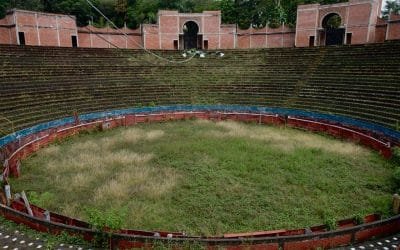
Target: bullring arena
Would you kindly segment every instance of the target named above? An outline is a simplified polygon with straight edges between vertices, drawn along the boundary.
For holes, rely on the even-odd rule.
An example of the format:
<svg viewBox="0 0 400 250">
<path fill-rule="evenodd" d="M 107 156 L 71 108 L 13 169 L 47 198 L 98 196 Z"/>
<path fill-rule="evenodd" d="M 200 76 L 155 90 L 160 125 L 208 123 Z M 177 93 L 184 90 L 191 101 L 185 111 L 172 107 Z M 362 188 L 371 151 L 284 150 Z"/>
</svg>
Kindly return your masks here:
<svg viewBox="0 0 400 250">
<path fill-rule="evenodd" d="M 204 249 L 327 249 L 335 248 L 380 249 L 398 249 L 400 226 L 398 187 L 394 172 L 399 168 L 397 160 L 400 143 L 400 42 L 394 38 L 380 43 L 364 41 L 360 44 L 344 45 L 346 38 L 337 46 L 316 46 L 318 39 L 311 45 L 307 36 L 303 42 L 312 47 L 264 48 L 202 50 L 196 46 L 190 50 L 143 50 L 100 48 L 77 48 L 0 44 L 1 61 L 0 158 L 3 163 L 0 214 L 6 219 L 47 234 L 75 236 L 111 249 L 153 248 Z M 8 248 L 38 248 L 43 245 L 25 245 L 15 236 L 5 238 L 0 227 L 0 240 Z M 107 217 L 107 206 L 117 208 L 116 216 L 125 214 L 115 229 L 114 220 L 105 222 L 101 217 Z M 93 217 L 81 214 L 88 206 L 101 211 Z M 91 170 L 100 165 L 103 175 Z M 311 194 L 319 199 L 308 199 Z"/>
</svg>

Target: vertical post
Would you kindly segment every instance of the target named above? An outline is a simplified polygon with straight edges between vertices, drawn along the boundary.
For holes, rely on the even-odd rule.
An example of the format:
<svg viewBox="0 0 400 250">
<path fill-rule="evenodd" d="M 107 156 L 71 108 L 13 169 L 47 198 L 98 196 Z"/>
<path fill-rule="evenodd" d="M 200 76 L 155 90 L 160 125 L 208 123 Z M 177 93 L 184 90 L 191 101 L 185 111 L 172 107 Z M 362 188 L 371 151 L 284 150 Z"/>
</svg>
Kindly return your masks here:
<svg viewBox="0 0 400 250">
<path fill-rule="evenodd" d="M 368 27 L 367 38 L 366 43 L 371 43 L 370 39 L 371 33 L 371 23 L 373 15 L 373 3 L 371 2 L 369 3 L 370 7 L 370 13 L 368 21 L 368 25 L 367 23 Z"/>
<path fill-rule="evenodd" d="M 237 0 L 235 0 L 234 6 L 235 10 L 236 18 L 236 29 L 235 44 L 235 49 L 238 48 L 238 27 L 239 23 L 238 23 L 239 21 L 238 6 Z"/>
<path fill-rule="evenodd" d="M 110 29 L 110 25 L 107 21 L 107 36 L 108 48 L 111 48 L 111 38 Z"/>
<path fill-rule="evenodd" d="M 75 125 L 79 125 L 80 123 L 79 115 L 77 111 L 74 111 L 73 115 L 74 119 Z"/>
<path fill-rule="evenodd" d="M 59 17 L 57 14 L 56 19 L 56 25 L 57 37 L 57 41 L 59 48 L 61 45 L 60 37 L 59 22 Z"/>
<path fill-rule="evenodd" d="M 125 37 L 124 35 L 125 39 L 125 49 L 129 48 L 128 47 L 128 29 L 126 25 L 126 22 L 124 22 L 124 31 Z"/>
<path fill-rule="evenodd" d="M 395 214 L 399 214 L 400 212 L 400 195 L 398 194 L 394 194 L 393 197 L 393 213 Z"/>
<path fill-rule="evenodd" d="M 391 12 L 389 12 L 389 15 L 386 28 L 385 41 L 388 40 L 389 36 L 391 21 Z"/>
<path fill-rule="evenodd" d="M 15 29 L 16 33 L 17 45 L 22 45 L 20 44 L 19 33 L 19 28 L 17 16 L 17 12 L 18 11 L 14 10 L 14 19 Z"/>
<path fill-rule="evenodd" d="M 36 28 L 37 36 L 38 43 L 37 45 L 41 46 L 40 32 L 39 27 L 38 15 L 39 14 L 35 13 Z"/>
<path fill-rule="evenodd" d="M 146 38 L 146 31 L 144 27 L 144 26 L 141 25 L 142 29 L 142 32 L 143 46 L 146 50 L 147 49 Z"/>
<path fill-rule="evenodd" d="M 218 49 L 221 49 L 221 31 L 222 19 L 221 21 L 222 17 L 220 13 L 219 17 L 219 21 L 218 34 Z M 204 26 L 204 23 L 201 25 Z M 202 42 L 203 44 L 203 41 Z"/>
<path fill-rule="evenodd" d="M 90 44 L 90 48 L 94 47 L 93 46 L 92 33 L 93 22 L 91 21 L 89 21 L 89 30 L 90 34 L 89 32 Z"/>
<path fill-rule="evenodd" d="M 265 45 L 264 43 L 265 48 L 268 48 L 268 20 L 265 25 Z"/>
<path fill-rule="evenodd" d="M 24 191 L 22 191 L 21 194 L 21 198 L 23 199 L 24 203 L 29 215 L 32 216 L 33 216 L 33 213 L 31 208 L 27 197 Z"/>
<path fill-rule="evenodd" d="M 161 29 L 162 31 L 161 16 L 159 12 L 158 15 L 158 30 L 159 46 L 160 51 L 162 48 L 162 34 Z"/>
<path fill-rule="evenodd" d="M 45 218 L 45 220 L 50 222 L 51 221 L 50 214 L 50 213 L 47 209 L 43 214 Z"/>
<path fill-rule="evenodd" d="M 19 177 L 20 175 L 21 162 L 18 160 L 17 161 L 15 164 L 15 171 L 12 172 L 14 172 L 14 176 Z"/>
<path fill-rule="evenodd" d="M 13 40 L 12 42 L 12 36 L 11 29 L 8 29 L 9 35 L 9 44 L 12 45 L 13 43 L 12 44 Z"/>
<path fill-rule="evenodd" d="M 10 160 L 6 159 L 3 164 L 3 168 L 6 169 L 9 167 L 9 161 Z"/>
<path fill-rule="evenodd" d="M 4 191 L 6 196 L 7 204 L 7 206 L 10 206 L 11 200 L 11 188 L 9 184 L 6 184 L 4 187 Z"/>
<path fill-rule="evenodd" d="M 177 28 L 177 36 L 178 50 L 181 48 L 180 41 L 180 28 L 179 15 L 176 16 Z"/>
</svg>

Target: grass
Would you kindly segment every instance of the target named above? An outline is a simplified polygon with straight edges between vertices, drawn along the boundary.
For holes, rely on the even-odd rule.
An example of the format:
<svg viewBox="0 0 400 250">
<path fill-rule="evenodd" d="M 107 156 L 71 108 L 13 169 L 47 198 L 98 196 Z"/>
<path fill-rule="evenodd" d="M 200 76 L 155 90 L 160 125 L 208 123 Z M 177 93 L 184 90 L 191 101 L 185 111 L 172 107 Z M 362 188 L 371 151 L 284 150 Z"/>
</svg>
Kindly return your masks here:
<svg viewBox="0 0 400 250">
<path fill-rule="evenodd" d="M 83 134 L 45 148 L 22 163 L 22 178 L 12 180 L 12 186 L 15 192 L 26 190 L 31 201 L 50 210 L 86 220 L 90 219 L 87 211 L 94 208 L 106 214 L 117 210 L 124 227 L 149 230 L 183 231 L 190 234 L 211 235 L 226 233 L 289 228 L 299 228 L 323 223 L 328 220 L 345 218 L 378 211 L 387 212 L 395 185 L 392 177 L 394 169 L 393 163 L 384 160 L 377 154 L 358 145 L 307 132 L 281 127 L 273 127 L 231 122 L 214 123 L 209 121 L 195 120 L 153 124 L 144 124 L 129 128 L 121 128 L 100 133 Z"/>
</svg>

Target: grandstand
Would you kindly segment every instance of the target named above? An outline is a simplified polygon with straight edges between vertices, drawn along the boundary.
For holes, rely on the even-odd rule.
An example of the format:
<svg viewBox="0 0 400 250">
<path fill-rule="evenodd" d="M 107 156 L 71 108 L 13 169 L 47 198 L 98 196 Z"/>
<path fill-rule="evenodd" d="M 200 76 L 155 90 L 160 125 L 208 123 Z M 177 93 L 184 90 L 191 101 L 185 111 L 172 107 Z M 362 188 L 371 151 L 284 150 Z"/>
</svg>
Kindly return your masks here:
<svg viewBox="0 0 400 250">
<path fill-rule="evenodd" d="M 400 63 L 400 41 L 392 41 L 379 44 L 299 48 L 288 48 L 184 52 L 197 54 L 182 56 L 183 51 L 154 51 L 157 55 L 176 61 L 188 61 L 184 63 L 175 63 L 157 58 L 143 50 L 71 48 L 0 45 L 1 70 L 0 91 L 1 100 L 0 113 L 0 158 L 4 163 L 3 176 L 7 177 L 9 171 L 19 168 L 18 161 L 57 138 L 75 134 L 68 129 L 90 128 L 97 124 L 104 124 L 103 118 L 110 118 L 108 125 L 112 127 L 127 125 L 128 117 L 124 117 L 125 123 L 118 121 L 123 109 L 154 107 L 140 112 L 149 115 L 150 111 L 201 111 L 203 107 L 213 107 L 213 112 L 220 109 L 242 111 L 245 106 L 250 111 L 260 111 L 255 118 L 247 115 L 245 119 L 264 121 L 263 115 L 275 123 L 282 124 L 295 116 L 291 123 L 298 127 L 319 130 L 309 126 L 312 122 L 329 131 L 341 130 L 342 136 L 369 145 L 378 150 L 383 148 L 390 152 L 382 155 L 391 157 L 391 146 L 400 145 Z M 153 236 L 195 241 L 199 240 L 211 245 L 239 245 L 243 237 L 249 237 L 269 249 L 305 249 L 337 246 L 368 240 L 376 235 L 381 236 L 398 232 L 400 228 L 400 214 L 384 221 L 374 217 L 367 226 L 357 226 L 352 221 L 342 221 L 342 231 L 332 232 L 323 227 L 296 230 L 264 232 L 257 236 L 240 234 L 227 237 L 206 239 L 165 232 L 152 232 L 121 230 L 114 240 L 119 247 L 128 248 Z M 13 220 L 27 224 L 39 230 L 56 233 L 63 230 L 84 235 L 94 234 L 87 223 L 51 213 L 52 219 L 44 221 L 44 209 L 32 206 L 35 217 L 26 218 L 24 203 L 19 201 L 11 207 L 17 211 L 1 205 L 0 214 Z M 70 119 L 63 123 L 48 123 L 58 119 Z M 170 117 L 160 115 L 153 120 L 166 120 Z M 325 232 L 323 236 L 313 237 L 312 232 Z M 311 119 L 311 123 L 302 123 L 304 117 Z M 79 118 L 89 123 L 79 124 Z M 142 117 L 143 122 L 154 118 Z M 92 113 L 110 111 L 101 115 Z M 339 125 L 344 127 L 331 127 L 327 125 Z M 33 126 L 47 123 L 40 128 Z M 223 113 L 227 117 L 233 114 Z M 132 239 L 132 235 L 141 237 Z M 54 222 L 59 224 L 45 224 Z"/>
<path fill-rule="evenodd" d="M 0 129 L 3 136 L 10 133 L 12 129 L 19 130 L 43 122 L 69 116 L 74 112 L 85 113 L 133 107 L 178 104 L 231 104 L 289 108 L 348 116 L 395 129 L 400 120 L 400 80 L 398 59 L 400 55 L 400 42 L 380 44 L 336 47 L 302 48 L 288 48 L 253 50 L 235 50 L 225 51 L 222 58 L 219 53 L 208 52 L 205 58 L 196 57 L 186 64 L 174 64 L 158 60 L 142 51 L 128 50 L 38 47 L 0 46 L 0 54 L 2 62 L 0 85 L 0 94 L 2 101 L 0 112 L 2 117 Z M 183 56 L 178 52 L 159 52 L 164 56 L 181 60 Z"/>
</svg>

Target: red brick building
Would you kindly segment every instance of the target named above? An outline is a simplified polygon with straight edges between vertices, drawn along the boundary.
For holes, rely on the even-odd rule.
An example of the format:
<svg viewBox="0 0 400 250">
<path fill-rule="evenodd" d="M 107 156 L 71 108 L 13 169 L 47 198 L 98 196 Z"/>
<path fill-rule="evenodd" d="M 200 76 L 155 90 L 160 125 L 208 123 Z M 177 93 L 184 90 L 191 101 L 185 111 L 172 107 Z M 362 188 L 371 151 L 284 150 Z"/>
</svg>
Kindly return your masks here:
<svg viewBox="0 0 400 250">
<path fill-rule="evenodd" d="M 201 13 L 179 13 L 175 11 L 159 11 L 157 24 L 144 24 L 138 29 L 134 30 L 126 28 L 118 30 L 110 28 L 96 28 L 90 25 L 85 27 L 77 27 L 75 17 L 71 16 L 18 10 L 11 10 L 4 19 L 0 20 L 0 44 L 20 44 L 46 46 L 108 48 L 108 47 L 129 48 L 165 49 L 170 50 L 194 48 L 205 49 L 265 48 L 282 47 L 296 47 L 318 46 L 338 44 L 359 44 L 381 42 L 388 40 L 400 39 L 400 15 L 391 15 L 388 21 L 381 19 L 380 14 L 382 0 L 350 0 L 349 2 L 329 5 L 312 4 L 298 6 L 297 23 L 295 30 L 284 25 L 275 29 L 267 27 L 259 29 L 250 28 L 246 30 L 238 29 L 236 24 L 221 24 L 221 11 L 205 11 Z"/>
<path fill-rule="evenodd" d="M 389 18 L 389 20 L 387 26 L 387 32 L 384 34 L 386 35 L 385 38 L 387 40 L 396 40 L 400 39 L 400 15 L 398 15 L 392 14 Z"/>
<path fill-rule="evenodd" d="M 301 47 L 340 44 L 361 44 L 378 42 L 385 39 L 376 35 L 378 23 L 382 24 L 380 17 L 382 4 L 382 0 L 351 0 L 348 2 L 329 5 L 309 4 L 311 5 L 302 5 L 298 7 L 298 11 L 296 33 L 296 46 Z M 328 21 L 333 18 L 336 18 L 338 24 L 336 28 L 329 27 Z"/>
<path fill-rule="evenodd" d="M 78 32 L 75 17 L 63 15 L 59 15 L 47 13 L 42 13 L 19 10 L 12 10 L 7 14 L 5 18 L 0 20 L 0 43 L 5 44 L 22 44 L 44 46 L 52 46 L 71 47 L 74 41 L 77 46 L 78 44 Z"/>
</svg>

